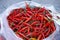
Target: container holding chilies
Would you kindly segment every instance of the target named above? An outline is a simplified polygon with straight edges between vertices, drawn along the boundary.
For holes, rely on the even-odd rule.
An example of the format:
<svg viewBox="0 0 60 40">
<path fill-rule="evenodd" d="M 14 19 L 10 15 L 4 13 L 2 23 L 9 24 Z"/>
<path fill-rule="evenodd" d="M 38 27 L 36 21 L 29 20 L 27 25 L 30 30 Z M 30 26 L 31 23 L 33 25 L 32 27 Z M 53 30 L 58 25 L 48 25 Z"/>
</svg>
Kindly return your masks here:
<svg viewBox="0 0 60 40">
<path fill-rule="evenodd" d="M 24 1 L 19 3 L 14 4 L 6 9 L 3 13 L 1 17 L 2 17 L 2 23 L 4 24 L 1 24 L 5 26 L 3 28 L 5 29 L 1 32 L 3 32 L 6 39 L 7 40 L 21 40 L 23 39 L 16 36 L 16 35 L 9 26 L 7 21 L 7 17 L 12 10 L 14 9 L 21 8 L 19 7 L 24 8 L 25 8 L 25 2 L 26 2 L 32 7 L 45 7 L 46 9 L 50 9 L 52 12 L 53 15 L 56 10 L 53 9 L 55 8 L 51 5 L 45 5 L 39 4 L 35 2 L 31 1 Z M 53 33 L 48 37 L 42 40 L 52 40 L 57 33 L 59 32 L 59 28 L 58 24 L 54 21 L 56 28 L 57 29 L 53 32 L 55 33 Z"/>
</svg>

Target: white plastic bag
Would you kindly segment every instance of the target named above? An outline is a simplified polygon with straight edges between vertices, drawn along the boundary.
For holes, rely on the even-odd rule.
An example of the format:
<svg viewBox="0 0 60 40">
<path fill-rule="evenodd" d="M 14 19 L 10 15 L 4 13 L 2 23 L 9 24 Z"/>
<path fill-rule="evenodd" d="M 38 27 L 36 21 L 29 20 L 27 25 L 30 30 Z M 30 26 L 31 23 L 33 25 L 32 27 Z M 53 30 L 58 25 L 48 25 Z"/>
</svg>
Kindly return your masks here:
<svg viewBox="0 0 60 40">
<path fill-rule="evenodd" d="M 55 10 L 53 6 L 49 5 L 50 6 L 43 5 L 30 1 L 25 1 L 23 2 L 21 2 L 13 5 L 6 9 L 8 10 L 4 11 L 1 17 L 2 17 L 2 21 L 4 26 L 1 27 L 3 27 L 3 31 L 2 32 L 6 39 L 7 40 L 23 40 L 21 38 L 17 37 L 10 27 L 9 26 L 7 21 L 7 17 L 12 10 L 18 8 L 22 7 L 23 9 L 25 7 L 25 3 L 26 2 L 31 6 L 44 7 L 47 9 L 53 10 L 52 11 L 54 15 Z M 53 32 L 55 33 L 53 33 L 48 37 L 43 40 L 52 40 L 54 36 L 54 34 L 55 36 L 58 31 L 59 31 L 59 27 L 56 23 L 55 21 L 56 30 Z"/>
</svg>

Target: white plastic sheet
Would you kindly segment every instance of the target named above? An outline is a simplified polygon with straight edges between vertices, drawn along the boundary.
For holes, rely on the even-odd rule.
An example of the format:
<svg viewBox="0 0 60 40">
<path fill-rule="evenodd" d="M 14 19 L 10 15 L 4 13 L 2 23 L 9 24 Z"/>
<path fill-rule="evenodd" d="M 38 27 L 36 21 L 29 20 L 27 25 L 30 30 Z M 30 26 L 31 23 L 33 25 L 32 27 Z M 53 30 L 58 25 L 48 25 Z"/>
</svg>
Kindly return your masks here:
<svg viewBox="0 0 60 40">
<path fill-rule="evenodd" d="M 50 9 L 53 13 L 53 15 L 55 11 L 56 13 L 56 11 L 52 5 L 44 5 L 40 4 L 30 1 L 25 1 L 23 2 L 17 3 L 13 5 L 6 9 L 6 11 L 4 11 L 1 17 L 2 17 L 2 26 L 3 24 L 2 28 L 2 30 L 3 28 L 2 33 L 6 39 L 7 40 L 23 40 L 21 38 L 17 37 L 10 27 L 9 26 L 7 21 L 7 17 L 12 10 L 18 8 L 22 7 L 23 9 L 25 6 L 25 2 L 26 2 L 31 6 L 44 7 L 47 9 Z M 55 33 L 53 33 L 48 37 L 43 40 L 52 40 L 54 37 L 59 31 L 59 27 L 56 23 L 55 21 L 56 30 L 53 32 Z"/>
</svg>

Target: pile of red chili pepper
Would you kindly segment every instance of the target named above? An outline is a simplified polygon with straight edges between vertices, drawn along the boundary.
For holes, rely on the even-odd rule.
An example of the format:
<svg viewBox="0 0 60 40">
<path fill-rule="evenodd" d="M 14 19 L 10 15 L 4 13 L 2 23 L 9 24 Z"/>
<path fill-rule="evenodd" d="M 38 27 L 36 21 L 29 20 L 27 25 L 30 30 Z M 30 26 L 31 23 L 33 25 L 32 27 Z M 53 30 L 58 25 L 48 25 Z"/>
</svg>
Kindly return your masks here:
<svg viewBox="0 0 60 40">
<path fill-rule="evenodd" d="M 15 33 L 15 34 L 24 40 L 44 40 L 42 39 L 46 38 L 52 34 L 56 29 L 54 22 L 52 19 L 52 16 L 50 13 L 51 11 L 46 9 L 43 7 L 44 8 L 38 7 L 33 7 L 31 8 L 27 3 L 25 8 L 19 8 L 12 10 L 7 18 L 8 22 L 8 23 L 10 27 Z M 50 17 L 51 19 L 47 18 Z"/>
</svg>

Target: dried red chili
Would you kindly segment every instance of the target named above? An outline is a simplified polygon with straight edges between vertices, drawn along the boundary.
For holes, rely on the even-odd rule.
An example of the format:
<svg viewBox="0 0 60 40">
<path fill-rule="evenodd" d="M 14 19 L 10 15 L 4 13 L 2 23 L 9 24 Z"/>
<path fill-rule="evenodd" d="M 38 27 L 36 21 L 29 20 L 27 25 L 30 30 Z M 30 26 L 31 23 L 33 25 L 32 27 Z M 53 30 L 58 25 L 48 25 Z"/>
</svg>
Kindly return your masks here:
<svg viewBox="0 0 60 40">
<path fill-rule="evenodd" d="M 31 8 L 31 7 L 30 8 L 28 4 L 26 4 L 26 8 L 24 9 L 24 8 L 18 8 L 18 9 L 15 9 L 13 11 L 11 11 L 10 15 L 7 17 L 8 23 L 11 28 L 16 33 L 16 35 L 18 35 L 19 37 L 23 38 L 23 40 L 29 40 L 32 39 L 32 40 L 43 40 L 44 38 L 46 38 L 50 35 L 56 30 L 55 24 L 55 25 L 53 20 L 49 19 L 48 17 L 52 18 L 52 16 L 48 10 L 46 10 L 45 8 L 35 7 L 35 8 Z M 47 17 L 47 16 L 49 16 Z"/>
</svg>

